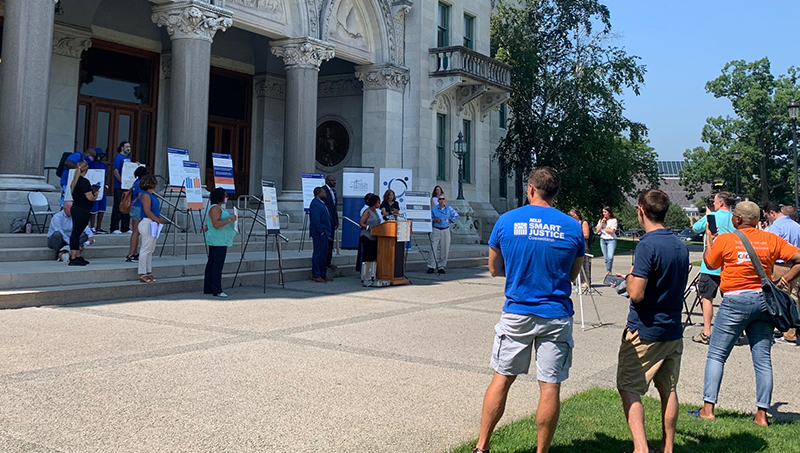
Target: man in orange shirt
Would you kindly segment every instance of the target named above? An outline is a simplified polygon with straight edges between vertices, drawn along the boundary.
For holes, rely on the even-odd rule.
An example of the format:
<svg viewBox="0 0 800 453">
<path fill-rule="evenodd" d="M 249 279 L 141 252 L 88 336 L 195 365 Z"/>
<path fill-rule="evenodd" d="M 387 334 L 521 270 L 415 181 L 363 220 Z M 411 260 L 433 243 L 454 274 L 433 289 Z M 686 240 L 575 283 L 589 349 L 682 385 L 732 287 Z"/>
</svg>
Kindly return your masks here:
<svg viewBox="0 0 800 453">
<path fill-rule="evenodd" d="M 775 326 L 767 311 L 759 277 L 742 242 L 735 233 L 713 235 L 706 229 L 704 260 L 709 269 L 722 267 L 720 286 L 723 297 L 710 340 L 704 377 L 703 408 L 689 411 L 690 415 L 707 419 L 715 419 L 714 408 L 717 402 L 725 362 L 738 338 L 745 330 L 750 346 L 756 379 L 757 411 L 753 421 L 762 426 L 768 426 L 766 411 L 770 408 L 773 384 L 771 360 L 770 356 Z M 744 201 L 736 205 L 732 217 L 733 226 L 744 233 L 756 252 L 769 279 L 776 260 L 781 259 L 792 266 L 777 283 L 782 289 L 788 289 L 788 283 L 800 273 L 800 250 L 775 234 L 755 229 L 760 219 L 760 209 L 754 202 Z"/>
</svg>

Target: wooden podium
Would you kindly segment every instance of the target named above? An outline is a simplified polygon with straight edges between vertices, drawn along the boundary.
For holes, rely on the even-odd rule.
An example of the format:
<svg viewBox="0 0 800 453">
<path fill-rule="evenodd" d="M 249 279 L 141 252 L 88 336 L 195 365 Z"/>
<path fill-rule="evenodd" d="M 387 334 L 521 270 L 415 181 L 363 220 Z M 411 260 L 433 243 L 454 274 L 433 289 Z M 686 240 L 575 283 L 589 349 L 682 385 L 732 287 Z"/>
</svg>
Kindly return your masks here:
<svg viewBox="0 0 800 453">
<path fill-rule="evenodd" d="M 410 241 L 411 229 L 411 221 L 387 221 L 377 226 L 371 227 L 370 233 L 378 238 L 376 279 L 381 280 L 389 281 L 391 285 L 401 285 L 411 283 L 405 277 L 405 251 L 406 241 L 398 242 L 398 231 L 402 239 L 405 229 L 407 228 L 407 236 Z"/>
</svg>

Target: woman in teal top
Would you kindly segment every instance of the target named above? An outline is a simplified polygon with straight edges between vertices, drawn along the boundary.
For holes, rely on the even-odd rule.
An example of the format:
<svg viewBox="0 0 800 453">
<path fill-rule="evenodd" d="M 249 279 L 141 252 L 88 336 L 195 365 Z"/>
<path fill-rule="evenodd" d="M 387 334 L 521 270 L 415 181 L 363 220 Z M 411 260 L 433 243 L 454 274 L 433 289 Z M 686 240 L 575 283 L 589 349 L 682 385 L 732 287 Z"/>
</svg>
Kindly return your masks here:
<svg viewBox="0 0 800 453">
<path fill-rule="evenodd" d="M 224 207 L 227 202 L 227 195 L 224 189 L 216 188 L 210 194 L 210 206 L 206 218 L 206 240 L 208 247 L 208 261 L 205 269 L 204 288 L 204 294 L 211 294 L 217 297 L 228 297 L 222 290 L 222 272 L 227 252 L 227 248 L 233 245 L 234 229 L 234 223 L 238 217 L 229 213 Z"/>
</svg>

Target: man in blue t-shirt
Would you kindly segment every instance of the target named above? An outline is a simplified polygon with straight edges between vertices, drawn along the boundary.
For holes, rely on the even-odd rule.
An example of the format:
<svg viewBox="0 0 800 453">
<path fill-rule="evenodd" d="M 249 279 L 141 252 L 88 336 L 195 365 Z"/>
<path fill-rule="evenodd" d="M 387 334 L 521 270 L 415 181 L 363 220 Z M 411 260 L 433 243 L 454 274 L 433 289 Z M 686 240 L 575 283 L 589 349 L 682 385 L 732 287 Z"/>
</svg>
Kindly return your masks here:
<svg viewBox="0 0 800 453">
<path fill-rule="evenodd" d="M 114 158 L 112 166 L 112 178 L 114 190 L 114 198 L 112 208 L 111 222 L 109 230 L 114 234 L 119 234 L 131 232 L 130 227 L 130 215 L 121 213 L 119 208 L 121 199 L 125 191 L 121 186 L 122 169 L 125 162 L 130 161 L 131 145 L 129 142 L 122 142 L 118 148 L 118 153 Z M 122 225 L 120 230 L 120 221 Z"/>
<path fill-rule="evenodd" d="M 580 224 L 573 218 L 553 208 L 552 204 L 560 186 L 560 179 L 556 171 L 549 167 L 538 167 L 529 174 L 527 188 L 528 205 L 503 214 L 494 226 L 489 242 L 489 270 L 493 276 L 506 276 L 505 294 L 506 299 L 500 321 L 495 327 L 495 337 L 491 361 L 495 373 L 484 398 L 479 439 L 473 453 L 488 452 L 491 434 L 503 413 L 509 389 L 518 374 L 527 374 L 534 350 L 540 391 L 540 398 L 536 414 L 538 447 L 540 451 L 548 451 L 557 425 L 560 408 L 560 383 L 568 378 L 573 349 L 572 328 L 573 305 L 569 297 L 571 293 L 571 282 L 577 278 L 583 262 L 585 242 Z"/>
<path fill-rule="evenodd" d="M 631 301 L 629 314 L 618 356 L 617 385 L 634 443 L 634 453 L 645 453 L 649 452 L 644 425 L 644 413 L 640 397 L 647 392 L 652 381 L 659 393 L 662 403 L 663 438 L 659 451 L 672 452 L 678 414 L 678 400 L 676 391 L 683 347 L 683 327 L 681 321 L 684 288 L 687 282 L 689 269 L 689 255 L 685 244 L 664 227 L 664 220 L 670 204 L 668 196 L 660 190 L 651 189 L 640 194 L 638 198 L 637 214 L 639 222 L 646 232 L 636 248 L 634 262 L 629 274 L 625 276 L 629 296 Z"/>
<path fill-rule="evenodd" d="M 95 149 L 88 149 L 84 152 L 74 152 L 68 156 L 64 163 L 64 169 L 60 180 L 61 192 L 61 197 L 60 204 L 63 208 L 64 204 L 66 191 L 66 187 L 69 181 L 69 174 L 71 169 L 75 169 L 80 161 L 86 161 L 89 156 L 95 157 Z"/>
</svg>

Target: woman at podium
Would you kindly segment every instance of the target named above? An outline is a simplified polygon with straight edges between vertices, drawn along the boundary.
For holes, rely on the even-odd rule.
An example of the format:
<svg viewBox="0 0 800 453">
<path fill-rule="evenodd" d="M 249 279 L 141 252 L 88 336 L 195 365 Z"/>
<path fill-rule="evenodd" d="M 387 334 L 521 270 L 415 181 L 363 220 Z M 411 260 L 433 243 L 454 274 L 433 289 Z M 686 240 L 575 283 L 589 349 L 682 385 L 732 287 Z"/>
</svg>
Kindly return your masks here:
<svg viewBox="0 0 800 453">
<path fill-rule="evenodd" d="M 371 228 L 382 223 L 381 215 L 379 211 L 381 200 L 377 195 L 371 194 L 367 199 L 367 208 L 362 214 L 359 224 L 362 229 L 360 237 L 360 241 L 362 252 L 361 281 L 364 286 L 370 286 L 375 279 L 376 272 L 377 250 L 377 238 L 370 233 Z"/>
</svg>

